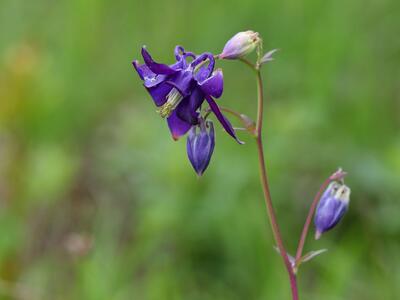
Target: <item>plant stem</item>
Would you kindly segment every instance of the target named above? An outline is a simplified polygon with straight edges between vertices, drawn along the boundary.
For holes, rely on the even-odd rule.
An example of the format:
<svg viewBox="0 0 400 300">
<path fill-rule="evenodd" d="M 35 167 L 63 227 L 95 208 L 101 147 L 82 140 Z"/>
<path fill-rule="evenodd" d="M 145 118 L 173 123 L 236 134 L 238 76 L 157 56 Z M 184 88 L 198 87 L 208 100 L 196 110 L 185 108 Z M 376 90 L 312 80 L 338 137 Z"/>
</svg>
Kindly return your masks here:
<svg viewBox="0 0 400 300">
<path fill-rule="evenodd" d="M 299 300 L 296 276 L 288 257 L 287 252 L 284 246 L 276 216 L 273 206 L 269 186 L 265 163 L 264 150 L 262 140 L 262 133 L 263 117 L 264 103 L 263 84 L 261 74 L 259 68 L 253 68 L 256 70 L 257 78 L 258 103 L 256 127 L 256 139 L 258 152 L 261 183 L 268 215 L 276 243 L 283 260 L 288 273 L 289 277 L 293 300 Z"/>
<path fill-rule="evenodd" d="M 239 60 L 251 68 L 252 70 L 257 72 L 256 66 L 251 62 L 245 58 L 239 58 Z"/>
</svg>

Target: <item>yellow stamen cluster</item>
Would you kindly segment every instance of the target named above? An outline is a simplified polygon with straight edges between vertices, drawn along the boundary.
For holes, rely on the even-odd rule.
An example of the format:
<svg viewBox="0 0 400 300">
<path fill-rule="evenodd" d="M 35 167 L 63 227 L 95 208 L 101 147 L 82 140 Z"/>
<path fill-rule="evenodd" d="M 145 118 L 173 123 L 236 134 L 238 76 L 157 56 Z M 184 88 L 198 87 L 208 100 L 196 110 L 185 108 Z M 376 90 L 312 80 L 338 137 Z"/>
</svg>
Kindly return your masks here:
<svg viewBox="0 0 400 300">
<path fill-rule="evenodd" d="M 182 96 L 177 89 L 173 88 L 169 93 L 167 96 L 167 102 L 157 109 L 157 113 L 159 113 L 162 118 L 165 118 L 170 116 L 175 108 L 176 108 L 183 98 Z"/>
</svg>

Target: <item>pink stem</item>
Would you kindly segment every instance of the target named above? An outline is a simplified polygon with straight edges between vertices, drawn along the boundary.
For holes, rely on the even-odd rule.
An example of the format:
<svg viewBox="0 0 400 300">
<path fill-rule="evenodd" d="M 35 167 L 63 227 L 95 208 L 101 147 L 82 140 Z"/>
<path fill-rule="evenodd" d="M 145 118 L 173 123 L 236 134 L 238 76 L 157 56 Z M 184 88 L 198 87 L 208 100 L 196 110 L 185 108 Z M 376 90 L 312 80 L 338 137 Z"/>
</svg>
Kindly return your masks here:
<svg viewBox="0 0 400 300">
<path fill-rule="evenodd" d="M 265 164 L 265 160 L 262 139 L 263 110 L 263 85 L 260 70 L 256 69 L 257 77 L 258 101 L 258 106 L 256 128 L 256 137 L 259 161 L 260 175 L 261 182 L 266 206 L 274 237 L 288 273 L 289 277 L 293 300 L 299 300 L 298 290 L 296 276 L 293 267 L 290 262 L 282 239 L 272 201 L 269 187 L 267 174 Z"/>
</svg>

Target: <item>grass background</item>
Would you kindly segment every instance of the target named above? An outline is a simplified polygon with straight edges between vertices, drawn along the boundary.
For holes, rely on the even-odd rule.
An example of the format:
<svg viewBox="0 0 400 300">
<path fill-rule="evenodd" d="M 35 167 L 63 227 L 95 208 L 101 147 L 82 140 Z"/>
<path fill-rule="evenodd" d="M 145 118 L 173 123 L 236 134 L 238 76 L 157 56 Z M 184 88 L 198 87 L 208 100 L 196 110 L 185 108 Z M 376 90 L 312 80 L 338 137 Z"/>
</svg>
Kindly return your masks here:
<svg viewBox="0 0 400 300">
<path fill-rule="evenodd" d="M 265 119 L 265 144 L 272 194 L 286 244 L 293 253 L 311 200 L 323 180 L 340 165 L 348 171 L 347 184 L 352 187 L 351 207 L 340 226 L 317 242 L 308 239 L 306 250 L 325 248 L 330 250 L 300 269 L 299 283 L 303 300 L 350 300 L 396 299 L 400 298 L 400 187 L 400 83 L 400 5 L 393 0 L 279 1 L 214 1 L 38 0 L 34 1 L 2 0 L 0 4 L 0 299 L 58 300 L 71 299 L 100 300 L 133 300 L 289 299 L 287 276 L 280 259 L 273 249 L 272 236 L 266 216 L 258 177 L 255 144 L 250 138 L 240 135 L 247 145 L 238 146 L 217 126 L 217 144 L 211 164 L 204 177 L 197 179 L 186 157 L 184 140 L 173 142 L 164 123 L 154 111 L 153 105 L 131 65 L 132 59 L 140 57 L 140 48 L 144 43 L 157 60 L 172 63 L 174 45 L 180 44 L 197 53 L 208 51 L 217 53 L 234 33 L 251 28 L 261 33 L 266 49 L 281 48 L 264 71 L 268 101 Z M 218 62 L 224 71 L 225 92 L 219 103 L 253 116 L 255 112 L 255 84 L 253 75 L 245 66 L 235 62 Z"/>
</svg>

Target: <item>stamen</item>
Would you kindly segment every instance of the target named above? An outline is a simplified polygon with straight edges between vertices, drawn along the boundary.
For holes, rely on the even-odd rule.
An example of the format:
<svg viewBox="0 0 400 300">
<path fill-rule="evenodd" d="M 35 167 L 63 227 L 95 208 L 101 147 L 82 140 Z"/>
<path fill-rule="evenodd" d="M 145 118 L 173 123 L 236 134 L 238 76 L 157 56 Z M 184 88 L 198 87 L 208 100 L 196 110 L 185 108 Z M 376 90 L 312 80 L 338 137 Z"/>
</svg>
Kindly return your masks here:
<svg viewBox="0 0 400 300">
<path fill-rule="evenodd" d="M 160 115 L 162 118 L 169 117 L 176 108 L 183 98 L 179 91 L 175 88 L 173 88 L 169 93 L 167 96 L 167 102 L 157 109 L 157 111 Z"/>
</svg>

